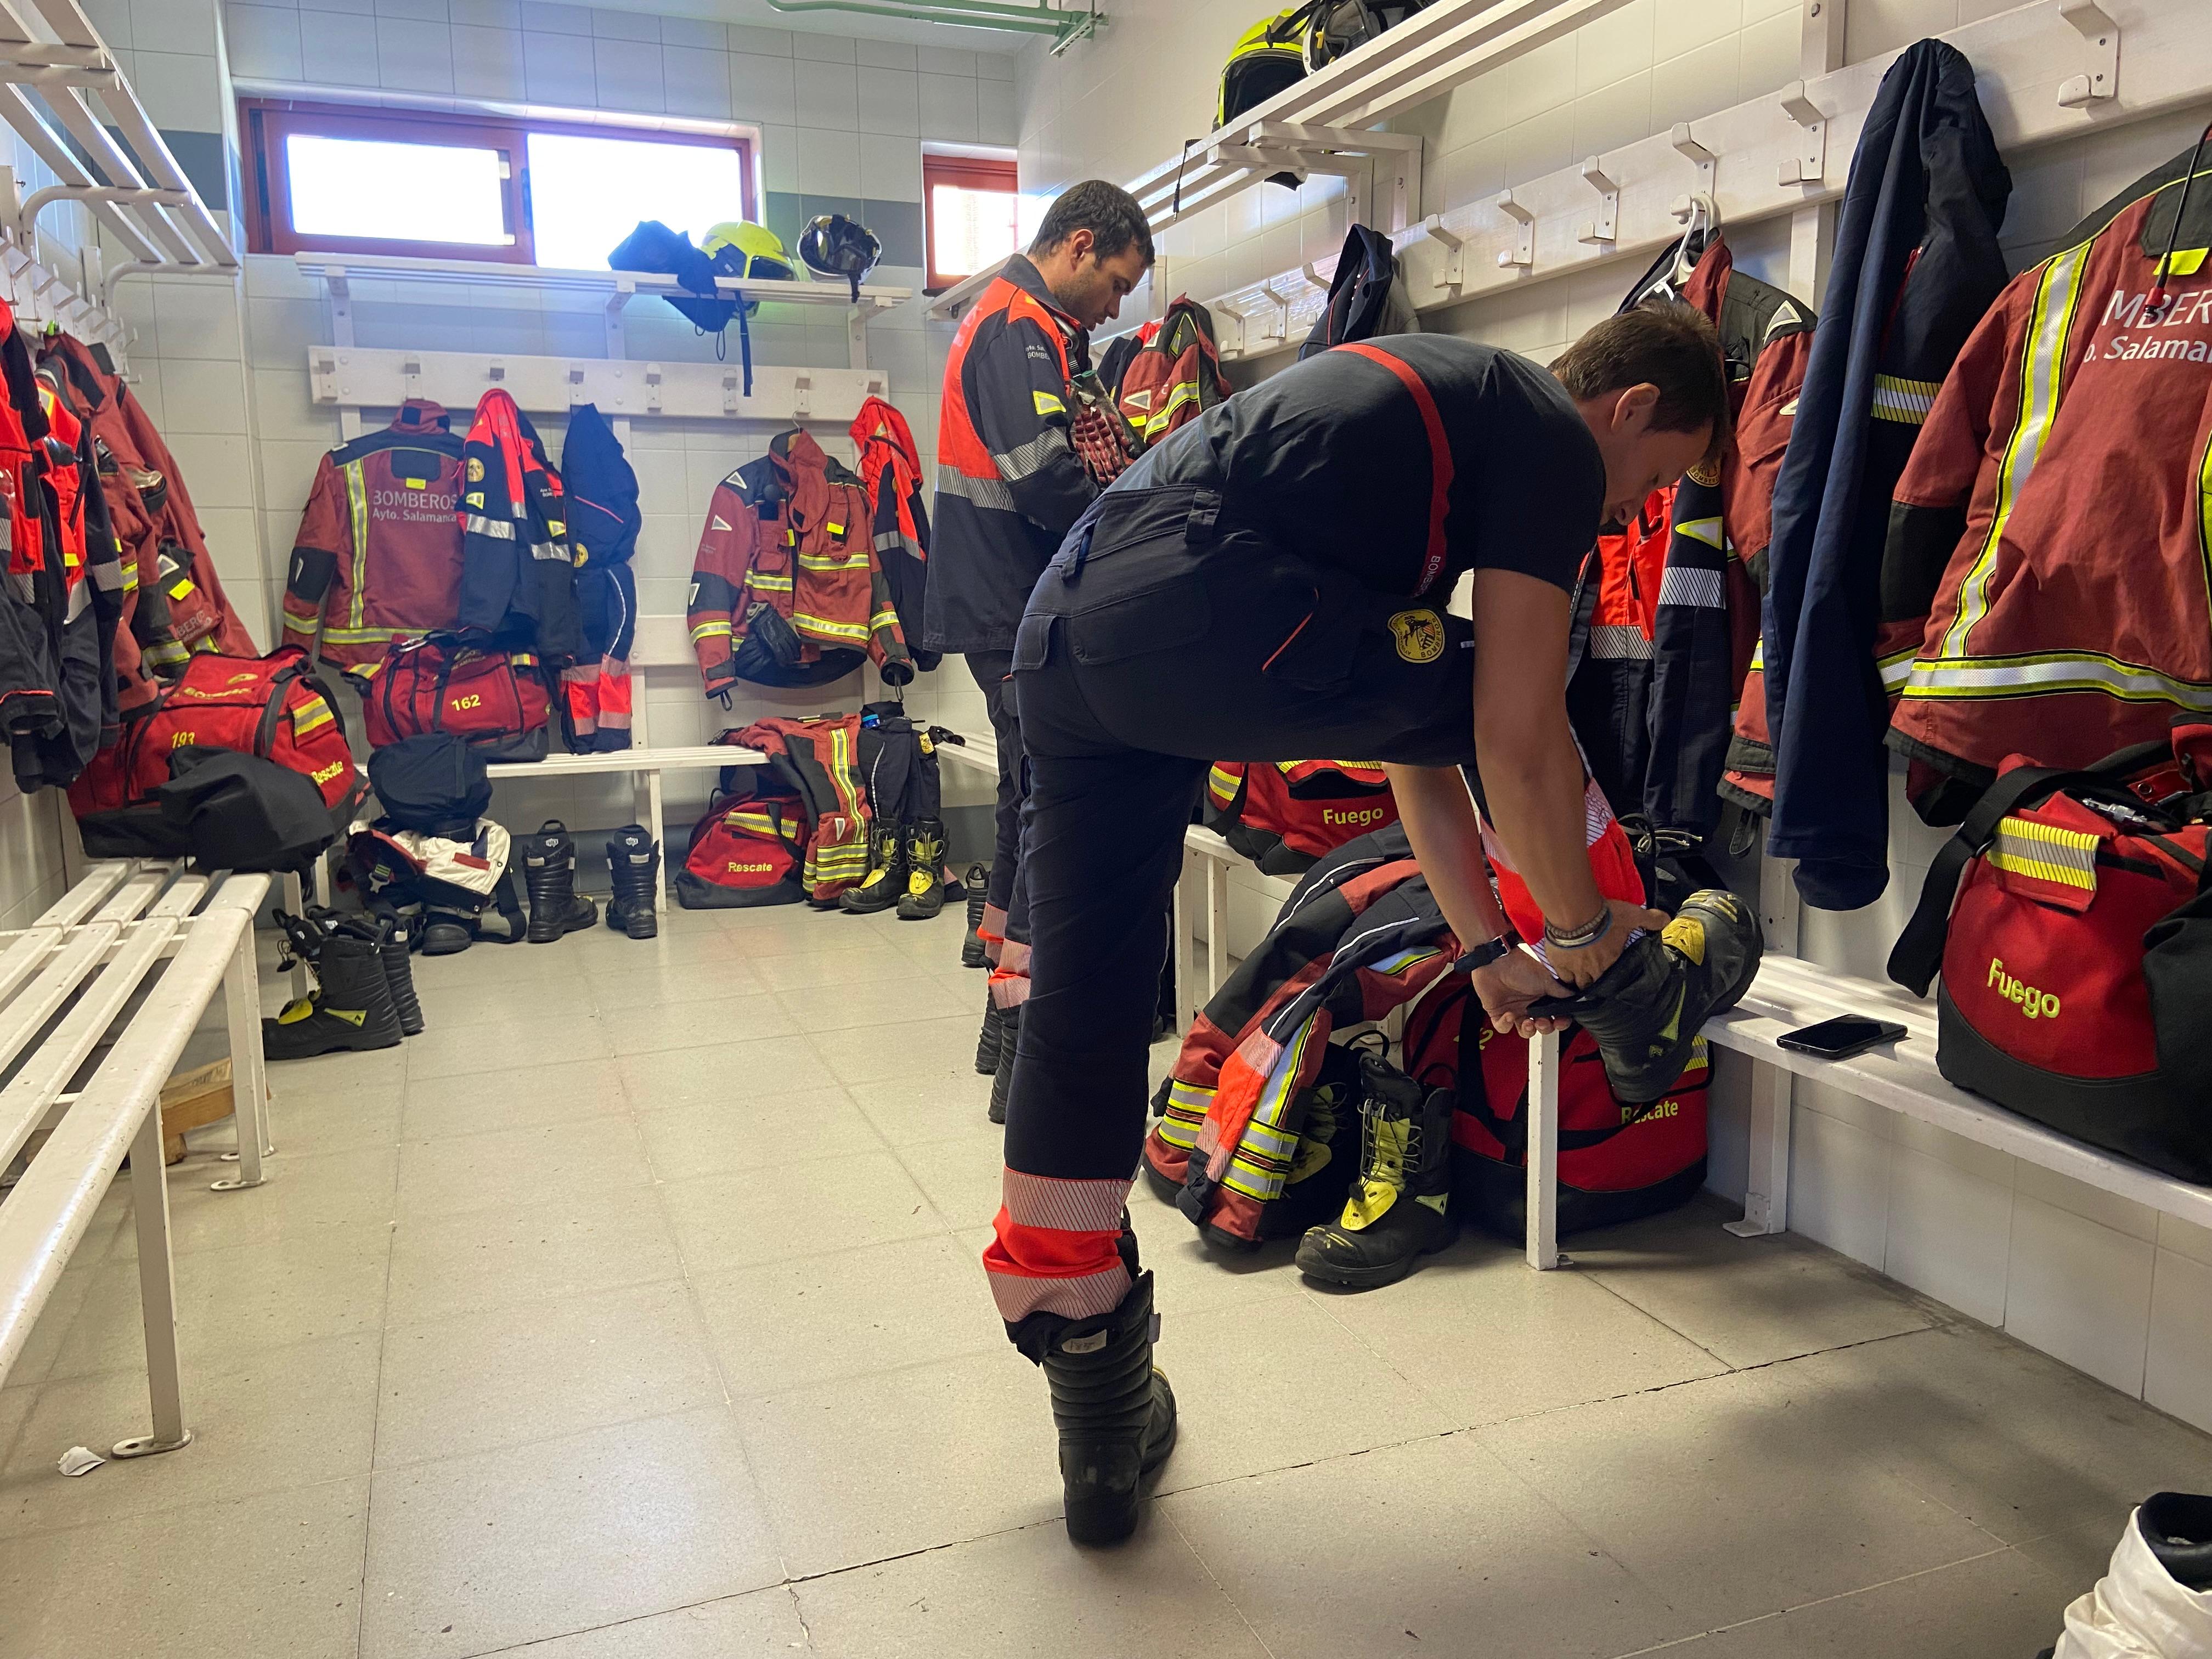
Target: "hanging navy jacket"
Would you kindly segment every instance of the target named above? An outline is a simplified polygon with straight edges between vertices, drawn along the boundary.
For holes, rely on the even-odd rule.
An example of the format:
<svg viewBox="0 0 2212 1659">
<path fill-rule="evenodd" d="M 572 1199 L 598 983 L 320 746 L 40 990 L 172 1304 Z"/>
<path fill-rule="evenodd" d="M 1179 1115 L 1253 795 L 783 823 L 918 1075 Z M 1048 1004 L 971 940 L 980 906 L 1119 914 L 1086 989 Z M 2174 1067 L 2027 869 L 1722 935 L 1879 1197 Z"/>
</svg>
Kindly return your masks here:
<svg viewBox="0 0 2212 1659">
<path fill-rule="evenodd" d="M 1795 878 L 1804 899 L 1820 908 L 1854 909 L 1879 898 L 1887 881 L 1887 697 L 1875 656 L 1890 496 L 1939 384 L 1970 331 L 2008 281 L 1997 238 L 2011 185 L 1975 94 L 1972 64 L 1953 47 L 1929 39 L 1906 48 L 1882 80 L 1855 155 L 1838 216 L 1832 270 L 1776 494 L 1762 628 L 1767 723 L 1777 748 L 1775 802 L 1768 851 L 1800 860 Z"/>
</svg>

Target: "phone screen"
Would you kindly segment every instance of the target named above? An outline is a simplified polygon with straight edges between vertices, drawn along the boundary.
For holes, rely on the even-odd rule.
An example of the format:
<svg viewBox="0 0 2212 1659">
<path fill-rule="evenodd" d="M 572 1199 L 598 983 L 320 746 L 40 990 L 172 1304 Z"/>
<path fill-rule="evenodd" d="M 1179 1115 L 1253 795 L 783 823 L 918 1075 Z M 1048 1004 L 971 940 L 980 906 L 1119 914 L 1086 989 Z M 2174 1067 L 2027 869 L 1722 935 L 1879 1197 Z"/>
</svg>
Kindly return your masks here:
<svg viewBox="0 0 2212 1659">
<path fill-rule="evenodd" d="M 1784 1034 L 1778 1041 L 1784 1046 L 1818 1055 L 1838 1059 L 1905 1034 L 1904 1026 L 1862 1016 L 1842 1016 Z"/>
</svg>

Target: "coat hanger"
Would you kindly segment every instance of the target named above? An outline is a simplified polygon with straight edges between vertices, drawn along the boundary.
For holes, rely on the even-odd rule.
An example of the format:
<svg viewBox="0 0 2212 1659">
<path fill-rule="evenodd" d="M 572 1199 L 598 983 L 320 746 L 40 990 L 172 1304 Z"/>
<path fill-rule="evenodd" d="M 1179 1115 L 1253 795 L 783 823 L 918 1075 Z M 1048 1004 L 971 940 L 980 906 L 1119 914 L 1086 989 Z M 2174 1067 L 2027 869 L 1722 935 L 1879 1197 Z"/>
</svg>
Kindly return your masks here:
<svg viewBox="0 0 2212 1659">
<path fill-rule="evenodd" d="M 1686 198 L 1686 210 L 1678 204 L 1676 212 L 1686 215 L 1685 230 L 1675 246 L 1674 258 L 1667 270 L 1638 299 L 1652 298 L 1679 299 L 1705 250 L 1720 235 L 1719 216 L 1712 198 L 1705 192 L 1694 192 Z"/>
</svg>

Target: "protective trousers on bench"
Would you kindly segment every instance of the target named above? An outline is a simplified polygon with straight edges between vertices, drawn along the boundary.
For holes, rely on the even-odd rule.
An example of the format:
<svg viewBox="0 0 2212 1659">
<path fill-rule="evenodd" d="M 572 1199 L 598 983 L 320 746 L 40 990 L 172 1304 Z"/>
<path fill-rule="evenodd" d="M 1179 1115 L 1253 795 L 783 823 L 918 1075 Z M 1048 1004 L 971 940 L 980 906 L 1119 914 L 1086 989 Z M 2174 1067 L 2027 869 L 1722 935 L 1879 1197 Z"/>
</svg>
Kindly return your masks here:
<svg viewBox="0 0 2212 1659">
<path fill-rule="evenodd" d="M 1030 985 L 1009 1100 L 1002 1208 L 984 1259 L 999 1309 L 1010 1328 L 1038 1314 L 1075 1320 L 1115 1308 L 1129 1289 L 1135 1252 L 1122 1253 L 1126 1200 L 1146 1132 L 1147 1052 L 1182 842 L 1211 761 L 1285 761 L 1322 753 L 1437 767 L 1473 763 L 1471 625 L 1434 607 L 1367 588 L 1348 573 L 1291 554 L 1237 521 L 1216 489 L 1183 485 L 1109 490 L 1079 521 L 1033 593 L 1012 662 L 1030 781 L 1023 822 L 1021 875 L 1031 942 Z"/>
</svg>

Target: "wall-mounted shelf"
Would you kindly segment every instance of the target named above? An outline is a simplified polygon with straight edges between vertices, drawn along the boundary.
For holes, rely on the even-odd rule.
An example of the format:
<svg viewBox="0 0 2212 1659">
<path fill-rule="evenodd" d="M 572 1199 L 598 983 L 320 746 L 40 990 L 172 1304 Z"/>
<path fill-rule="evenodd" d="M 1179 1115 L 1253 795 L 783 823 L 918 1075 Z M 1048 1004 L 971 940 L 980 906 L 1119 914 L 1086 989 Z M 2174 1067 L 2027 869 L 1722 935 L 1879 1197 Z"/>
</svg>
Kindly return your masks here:
<svg viewBox="0 0 2212 1659">
<path fill-rule="evenodd" d="M 352 305 L 355 280 L 464 283 L 471 287 L 604 295 L 609 360 L 623 359 L 623 315 L 632 298 L 696 297 L 665 274 L 530 266 L 494 262 L 301 252 L 293 257 L 301 275 L 322 281 L 331 300 L 334 342 L 349 349 L 354 344 Z M 834 282 L 775 281 L 719 277 L 716 288 L 728 297 L 769 302 L 834 307 L 848 311 L 848 364 L 855 371 L 866 368 L 865 326 L 874 315 L 912 299 L 914 289 L 898 286 L 861 284 L 856 301 L 849 284 Z"/>
<path fill-rule="evenodd" d="M 1397 239 L 1406 283 L 1417 311 L 1431 311 L 1613 262 L 1645 259 L 1680 233 L 1680 213 L 1692 190 L 1713 196 L 1724 227 L 1776 217 L 1840 198 L 1873 96 L 1896 52 L 1807 80 L 1525 183 L 1490 199 L 1435 214 Z M 2130 123 L 2203 100 L 2212 82 L 2212 39 L 2203 0 L 2114 0 L 2101 9 L 2078 0 L 2038 0 L 1941 34 L 1975 64 L 1978 94 L 1998 143 L 2008 154 Z M 1301 341 L 1319 313 L 1334 258 L 1235 289 L 1210 299 L 1224 357 L 1252 357 L 1287 349 Z M 1610 193 L 1610 236 L 1591 234 Z M 1611 191 L 1594 193 L 1592 165 Z M 2085 33 L 2092 10 L 2106 27 Z M 2100 89 L 2093 99 L 2080 95 L 2083 83 Z"/>
<path fill-rule="evenodd" d="M 114 287 L 125 276 L 139 273 L 211 275 L 234 281 L 240 269 L 237 255 L 159 133 L 78 0 L 36 0 L 36 11 L 12 3 L 0 7 L 0 115 L 58 180 L 23 197 L 9 169 L 0 172 L 0 230 L 7 243 L 0 261 L 11 301 L 30 319 L 53 320 L 119 353 L 130 333 L 111 312 Z M 128 256 L 105 267 L 95 248 L 80 250 L 80 280 L 72 286 L 39 258 L 37 222 L 46 207 L 64 200 L 81 203 Z"/>
</svg>

